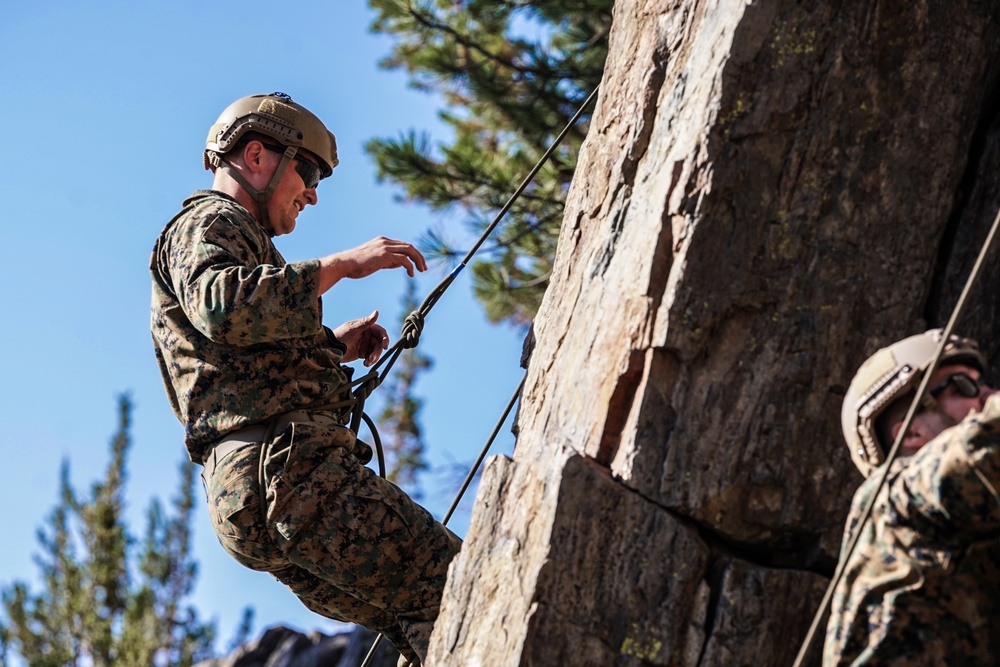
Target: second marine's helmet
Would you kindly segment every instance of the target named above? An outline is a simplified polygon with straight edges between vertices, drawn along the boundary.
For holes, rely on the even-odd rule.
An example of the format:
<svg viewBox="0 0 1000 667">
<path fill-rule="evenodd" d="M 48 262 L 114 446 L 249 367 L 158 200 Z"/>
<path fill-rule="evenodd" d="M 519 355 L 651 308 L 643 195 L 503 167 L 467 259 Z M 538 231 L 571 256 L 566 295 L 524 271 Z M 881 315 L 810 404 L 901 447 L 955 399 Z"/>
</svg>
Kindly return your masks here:
<svg viewBox="0 0 1000 667">
<path fill-rule="evenodd" d="M 866 478 L 884 461 L 892 442 L 882 442 L 877 422 L 887 409 L 898 401 L 911 397 L 933 361 L 943 336 L 943 329 L 933 329 L 923 333 L 909 337 L 879 350 L 863 363 L 853 379 L 846 393 L 842 408 L 842 427 L 852 460 Z M 939 365 L 965 363 L 981 371 L 985 370 L 985 361 L 975 340 L 952 334 L 946 344 Z M 927 396 L 924 401 L 933 406 L 933 398 Z"/>
</svg>

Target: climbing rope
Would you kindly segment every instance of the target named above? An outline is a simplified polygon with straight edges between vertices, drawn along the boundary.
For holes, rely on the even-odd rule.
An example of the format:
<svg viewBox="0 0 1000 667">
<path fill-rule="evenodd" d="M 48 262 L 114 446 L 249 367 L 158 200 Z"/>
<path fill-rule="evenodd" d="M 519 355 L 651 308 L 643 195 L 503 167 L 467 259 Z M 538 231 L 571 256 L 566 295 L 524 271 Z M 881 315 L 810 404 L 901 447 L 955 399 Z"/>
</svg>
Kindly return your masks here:
<svg viewBox="0 0 1000 667">
<path fill-rule="evenodd" d="M 517 401 L 522 391 L 525 380 L 523 375 L 518 385 L 507 404 L 501 416 L 496 423 L 455 497 L 442 522 L 446 526 L 453 515 L 466 491 L 477 473 L 479 468 L 497 436 L 502 426 L 506 421 L 514 405 Z M 361 665 L 363 667 L 369 666 L 384 636 L 379 633 Z"/>
<path fill-rule="evenodd" d="M 514 192 L 462 260 L 428 295 L 417 310 L 413 311 L 405 318 L 402 332 L 398 340 L 366 374 L 352 383 L 352 387 L 357 386 L 353 393 L 355 403 L 350 424 L 351 429 L 356 433 L 363 419 L 372 433 L 378 455 L 381 476 L 385 477 L 384 456 L 379 437 L 373 423 L 364 411 L 364 402 L 384 380 L 403 350 L 417 347 L 426 316 L 495 229 L 579 119 L 599 91 L 601 84 L 597 85 Z M 484 446 L 442 522 L 445 526 L 457 507 L 522 390 L 524 380 L 523 376 L 504 412 Z M 360 667 L 369 667 L 384 636 L 379 633 Z M 380 375 L 378 369 L 384 363 L 385 368 Z"/>
<path fill-rule="evenodd" d="M 428 295 L 418 308 L 406 317 L 399 339 L 366 374 L 351 383 L 355 402 L 349 427 L 356 434 L 364 417 L 364 402 L 378 386 L 383 382 L 403 350 L 417 347 L 426 317 L 458 275 L 467 265 L 492 233 L 577 122 L 601 88 L 598 84 L 520 184 L 476 242 L 461 261 Z M 366 420 L 378 445 L 378 437 L 370 420 Z M 385 365 L 385 369 L 379 374 L 379 367 Z"/>
<path fill-rule="evenodd" d="M 885 483 L 891 464 L 896 460 L 898 450 L 926 394 L 930 379 L 936 370 L 953 329 L 962 312 L 971 289 L 977 280 L 985 259 L 993 245 L 1000 222 L 999 211 L 947 324 L 930 366 L 924 374 L 908 411 L 885 461 L 882 465 L 878 483 L 874 493 L 870 495 L 848 545 L 839 562 L 833 578 L 827 588 L 821 604 L 814 617 L 794 663 L 794 667 L 802 667 L 819 627 L 827 613 L 834 591 L 841 581 L 847 563 L 854 552 L 866 523 L 870 520 L 873 507 Z"/>
</svg>

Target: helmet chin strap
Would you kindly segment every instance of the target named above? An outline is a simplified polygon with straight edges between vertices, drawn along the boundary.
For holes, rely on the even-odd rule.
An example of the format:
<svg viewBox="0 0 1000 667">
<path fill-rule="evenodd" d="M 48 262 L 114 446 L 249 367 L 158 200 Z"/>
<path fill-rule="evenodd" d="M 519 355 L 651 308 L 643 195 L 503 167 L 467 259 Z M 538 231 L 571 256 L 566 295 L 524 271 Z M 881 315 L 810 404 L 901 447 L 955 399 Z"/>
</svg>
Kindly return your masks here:
<svg viewBox="0 0 1000 667">
<path fill-rule="evenodd" d="M 255 199 L 258 207 L 258 221 L 272 238 L 275 234 L 270 222 L 267 211 L 267 205 L 290 162 L 297 152 L 297 148 L 289 146 L 285 150 L 279 163 L 266 189 L 262 191 L 258 190 L 236 169 L 216 153 L 214 162 L 216 167 L 232 178 L 247 192 Z"/>
</svg>

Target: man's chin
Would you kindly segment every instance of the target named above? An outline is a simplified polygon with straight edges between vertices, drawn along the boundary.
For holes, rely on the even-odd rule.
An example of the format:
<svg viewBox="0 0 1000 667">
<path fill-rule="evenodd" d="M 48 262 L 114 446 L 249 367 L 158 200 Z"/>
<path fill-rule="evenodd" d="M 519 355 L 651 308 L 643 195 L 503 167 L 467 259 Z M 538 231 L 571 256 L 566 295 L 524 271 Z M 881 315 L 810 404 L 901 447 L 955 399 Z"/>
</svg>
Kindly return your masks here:
<svg viewBox="0 0 1000 667">
<path fill-rule="evenodd" d="M 278 236 L 288 234 L 292 232 L 296 227 L 296 220 L 293 218 L 288 218 L 290 219 L 283 220 L 281 225 L 275 227 L 275 235 Z"/>
</svg>

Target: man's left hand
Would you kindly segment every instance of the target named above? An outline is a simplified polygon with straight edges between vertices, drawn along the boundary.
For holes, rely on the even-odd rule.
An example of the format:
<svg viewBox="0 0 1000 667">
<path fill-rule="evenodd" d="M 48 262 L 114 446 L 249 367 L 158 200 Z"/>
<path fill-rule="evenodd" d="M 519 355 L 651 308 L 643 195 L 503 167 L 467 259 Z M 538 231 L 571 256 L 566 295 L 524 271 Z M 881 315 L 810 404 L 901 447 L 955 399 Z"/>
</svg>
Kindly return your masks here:
<svg viewBox="0 0 1000 667">
<path fill-rule="evenodd" d="M 360 359 L 364 359 L 364 366 L 368 367 L 377 362 L 383 351 L 387 349 L 389 344 L 389 338 L 385 329 L 376 322 L 379 314 L 377 310 L 370 315 L 344 323 L 333 330 L 336 337 L 348 347 L 347 351 L 342 361 L 346 363 Z"/>
</svg>

